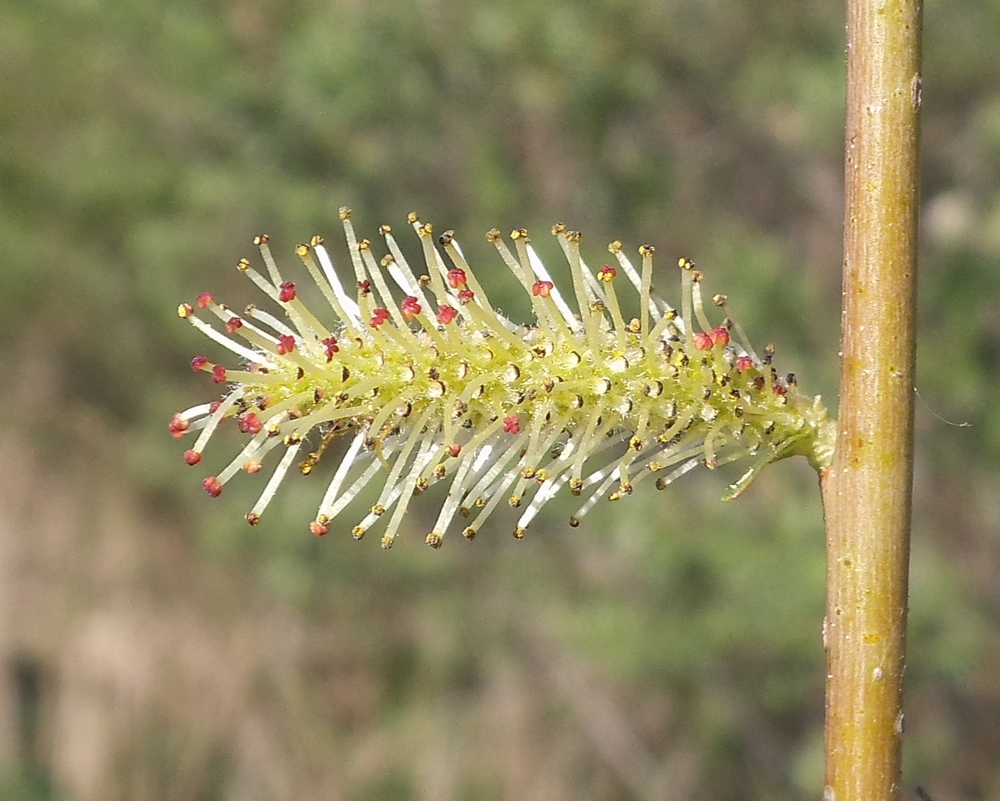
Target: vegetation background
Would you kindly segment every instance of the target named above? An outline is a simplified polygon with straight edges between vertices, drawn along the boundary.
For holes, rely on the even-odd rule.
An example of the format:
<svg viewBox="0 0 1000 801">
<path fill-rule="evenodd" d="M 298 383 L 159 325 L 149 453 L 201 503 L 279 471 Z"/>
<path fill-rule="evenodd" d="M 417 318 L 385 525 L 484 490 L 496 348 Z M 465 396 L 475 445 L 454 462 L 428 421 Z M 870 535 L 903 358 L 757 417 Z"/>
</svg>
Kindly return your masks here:
<svg viewBox="0 0 1000 801">
<path fill-rule="evenodd" d="M 258 529 L 241 520 L 259 485 L 245 478 L 212 503 L 165 428 L 172 413 L 210 396 L 213 388 L 186 365 L 209 345 L 175 317 L 176 304 L 208 289 L 237 308 L 255 297 L 232 267 L 261 230 L 292 265 L 294 245 L 322 232 L 338 252 L 337 206 L 351 204 L 365 234 L 416 209 L 439 229 L 454 228 L 503 307 L 523 316 L 482 233 L 526 225 L 544 253 L 554 253 L 545 233 L 557 219 L 583 231 L 594 263 L 610 239 L 657 244 L 661 266 L 688 255 L 706 271 L 709 291 L 724 291 L 756 343 L 776 342 L 778 365 L 835 406 L 842 220 L 843 10 L 836 2 L 553 0 L 549 1 L 7 0 L 0 7 L 0 358 L 6 407 L 0 429 L 0 798 L 21 801 L 407 799 L 713 799 L 817 799 L 822 783 L 824 544 L 816 481 L 802 460 L 774 466 L 735 504 L 719 503 L 728 477 L 701 471 L 668 489 L 601 506 L 575 531 L 564 525 L 569 507 L 550 508 L 523 543 L 514 542 L 500 517 L 472 544 L 454 537 L 437 553 L 421 544 L 430 522 L 418 503 L 399 545 L 388 554 L 340 529 L 317 541 L 307 530 L 323 480 L 292 477 Z M 1000 1 L 929 2 L 926 9 L 917 456 L 903 798 L 921 784 L 939 801 L 1000 798 L 1000 269 Z"/>
</svg>

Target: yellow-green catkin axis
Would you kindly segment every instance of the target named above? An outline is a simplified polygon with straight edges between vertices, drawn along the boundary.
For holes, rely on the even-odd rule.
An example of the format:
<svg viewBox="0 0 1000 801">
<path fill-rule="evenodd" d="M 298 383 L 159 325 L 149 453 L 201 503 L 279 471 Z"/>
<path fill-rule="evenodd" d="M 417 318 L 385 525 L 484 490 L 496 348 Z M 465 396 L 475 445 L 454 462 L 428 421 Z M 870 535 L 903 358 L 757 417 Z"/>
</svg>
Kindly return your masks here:
<svg viewBox="0 0 1000 801">
<path fill-rule="evenodd" d="M 552 279 L 523 228 L 511 232 L 509 245 L 497 229 L 486 236 L 528 297 L 535 320 L 516 324 L 492 307 L 451 230 L 438 236 L 413 213 L 407 219 L 422 248 L 421 275 L 412 269 L 388 225 L 380 226 L 382 249 L 355 233 L 349 208 L 340 211 L 354 280 L 344 280 L 319 236 L 295 248 L 302 265 L 329 307 L 314 314 L 279 270 L 265 235 L 255 238 L 266 271 L 259 272 L 244 258 L 237 265 L 269 298 L 275 313 L 251 306 L 238 315 L 205 292 L 178 313 L 238 359 L 233 368 L 196 356 L 191 369 L 207 373 L 224 389 L 221 398 L 174 415 L 169 427 L 175 437 L 200 432 L 184 461 L 195 466 L 220 423 L 232 419 L 245 441 L 236 458 L 202 484 L 213 497 L 239 472 L 258 473 L 271 449 L 282 452 L 247 520 L 256 525 L 291 467 L 311 474 L 329 450 L 339 455 L 309 530 L 321 536 L 342 520 L 356 538 L 378 528 L 383 547 L 391 547 L 414 497 L 440 482 L 448 485 L 427 543 L 439 548 L 448 529 L 458 526 L 470 540 L 500 504 L 522 509 L 513 532 L 519 539 L 545 504 L 563 489 L 581 500 L 569 523 L 575 526 L 600 499 L 620 500 L 650 479 L 660 489 L 700 464 L 710 468 L 745 459 L 749 467 L 727 496 L 738 496 L 766 463 L 799 453 L 819 468 L 830 462 L 836 428 L 818 399 L 800 393 L 794 375 L 780 376 L 771 365 L 773 348 L 759 358 L 736 323 L 725 316 L 726 296 L 715 295 L 710 316 L 701 297 L 702 274 L 686 259 L 678 263 L 681 280 L 681 313 L 652 292 L 654 247 L 641 245 L 637 268 L 616 241 L 609 246 L 610 262 L 594 270 L 583 259 L 580 234 L 558 224 L 551 229 L 570 267 L 572 286 L 561 289 Z M 346 510 L 369 484 L 379 489 L 376 501 L 349 520 Z M 623 311 L 637 294 L 639 317 L 626 320 Z"/>
</svg>

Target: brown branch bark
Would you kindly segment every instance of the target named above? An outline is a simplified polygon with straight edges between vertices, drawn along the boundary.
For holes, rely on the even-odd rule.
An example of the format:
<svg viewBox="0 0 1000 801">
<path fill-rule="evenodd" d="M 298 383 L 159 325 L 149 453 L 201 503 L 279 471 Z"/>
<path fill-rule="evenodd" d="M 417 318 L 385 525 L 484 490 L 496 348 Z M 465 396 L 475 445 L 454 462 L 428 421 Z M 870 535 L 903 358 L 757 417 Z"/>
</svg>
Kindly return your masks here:
<svg viewBox="0 0 1000 801">
<path fill-rule="evenodd" d="M 848 0 L 845 251 L 843 289 L 841 387 L 837 449 L 833 464 L 821 477 L 827 526 L 828 596 L 824 633 L 827 655 L 825 801 L 889 801 L 898 798 L 903 720 L 901 692 L 905 653 L 913 447 L 912 421 L 915 354 L 915 309 L 919 137 L 921 0 Z"/>
</svg>

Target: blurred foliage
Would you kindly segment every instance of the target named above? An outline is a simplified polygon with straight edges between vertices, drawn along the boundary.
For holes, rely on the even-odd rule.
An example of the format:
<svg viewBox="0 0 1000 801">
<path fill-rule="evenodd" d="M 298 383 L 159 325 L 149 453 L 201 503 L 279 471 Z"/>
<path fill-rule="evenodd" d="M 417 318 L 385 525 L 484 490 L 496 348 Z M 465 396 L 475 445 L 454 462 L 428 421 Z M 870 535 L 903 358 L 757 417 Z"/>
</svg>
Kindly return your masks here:
<svg viewBox="0 0 1000 801">
<path fill-rule="evenodd" d="M 843 112 L 843 12 L 836 4 L 779 2 L 626 3 L 621 0 L 486 3 L 235 0 L 8 0 L 0 11 L 0 236 L 5 244 L 0 312 L 4 376 L 36 389 L 3 425 L 19 429 L 59 475 L 82 470 L 140 507 L 144 520 L 184 556 L 178 573 L 157 573 L 148 587 L 168 619 L 177 597 L 193 597 L 199 619 L 223 629 L 260 623 L 262 646 L 275 613 L 306 633 L 301 659 L 262 670 L 244 712 L 289 749 L 280 765 L 248 767 L 242 748 L 170 701 L 120 745 L 103 798 L 597 798 L 786 799 L 819 796 L 822 778 L 824 554 L 818 494 L 805 464 L 774 466 L 738 503 L 719 505 L 726 477 L 706 473 L 599 509 L 573 532 L 554 511 L 519 545 L 495 524 L 472 545 L 452 540 L 437 554 L 419 544 L 429 524 L 418 512 L 391 555 L 337 533 L 315 541 L 304 528 L 322 492 L 319 480 L 291 480 L 259 529 L 241 522 L 254 490 L 246 480 L 211 505 L 165 430 L 170 413 L 212 393 L 186 364 L 207 345 L 176 319 L 176 304 L 207 288 L 236 308 L 254 297 L 232 266 L 264 229 L 278 254 L 319 232 L 337 241 L 336 207 L 348 203 L 366 234 L 415 208 L 438 228 L 455 228 L 473 264 L 494 262 L 481 234 L 493 226 L 544 231 L 559 218 L 582 231 L 593 262 L 610 239 L 657 244 L 664 266 L 681 254 L 695 259 L 756 341 L 777 343 L 779 366 L 836 405 Z M 1000 356 L 1000 68 L 991 34 L 1000 26 L 1000 0 L 927 6 L 924 82 L 924 232 L 920 294 L 918 445 L 904 787 L 923 784 L 937 798 L 997 798 L 1000 636 L 1000 417 L 996 405 Z M 45 783 L 25 778 L 1 786 L 0 798 L 46 798 Z M 505 287 L 486 265 L 477 269 L 503 308 Z M 83 541 L 103 536 L 85 516 L 72 521 Z M 98 601 L 81 599 L 74 620 L 86 620 Z M 117 536 L 144 538 L 146 526 Z"/>
</svg>

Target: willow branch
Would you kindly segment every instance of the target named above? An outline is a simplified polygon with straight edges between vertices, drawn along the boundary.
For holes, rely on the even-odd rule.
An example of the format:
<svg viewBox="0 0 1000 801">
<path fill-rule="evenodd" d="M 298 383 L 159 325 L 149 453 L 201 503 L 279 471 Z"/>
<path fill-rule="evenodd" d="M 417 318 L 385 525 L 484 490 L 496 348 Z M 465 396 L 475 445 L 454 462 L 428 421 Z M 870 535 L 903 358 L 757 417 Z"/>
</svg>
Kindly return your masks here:
<svg viewBox="0 0 1000 801">
<path fill-rule="evenodd" d="M 901 691 L 905 653 L 913 447 L 912 417 L 915 358 L 915 323 L 921 8 L 921 0 L 848 0 L 845 252 L 843 287 L 841 386 L 837 448 L 834 463 L 821 477 L 827 525 L 828 597 L 824 630 L 828 664 L 826 700 L 826 801 L 887 801 L 898 798 L 903 720 Z"/>
</svg>

